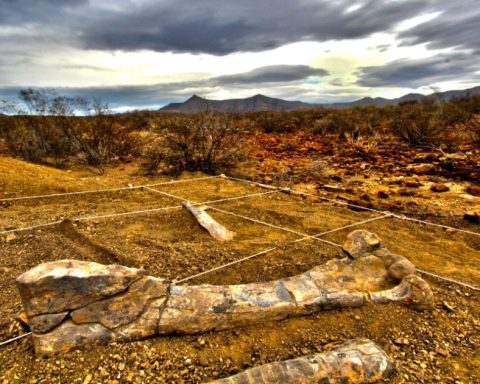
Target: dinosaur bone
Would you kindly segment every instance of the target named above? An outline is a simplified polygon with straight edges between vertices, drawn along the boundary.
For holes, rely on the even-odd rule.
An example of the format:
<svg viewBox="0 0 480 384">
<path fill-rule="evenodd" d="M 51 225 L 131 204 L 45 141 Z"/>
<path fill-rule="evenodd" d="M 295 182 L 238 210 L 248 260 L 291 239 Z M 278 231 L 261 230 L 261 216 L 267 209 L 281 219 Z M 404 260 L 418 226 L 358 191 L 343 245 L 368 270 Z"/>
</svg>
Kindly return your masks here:
<svg viewBox="0 0 480 384">
<path fill-rule="evenodd" d="M 224 330 L 294 316 L 306 315 L 327 309 L 360 306 L 370 302 L 377 303 L 398 302 L 420 310 L 432 308 L 433 295 L 427 283 L 413 273 L 416 268 L 405 258 L 388 252 L 375 235 L 365 231 L 353 231 L 348 236 L 343 250 L 356 258 L 332 259 L 299 275 L 274 281 L 246 284 L 218 286 L 205 284 L 190 286 L 176 285 L 166 280 L 146 275 L 144 270 L 115 265 L 105 266 L 97 263 L 74 260 L 65 260 L 41 264 L 18 277 L 17 284 L 23 302 L 28 323 L 32 331 L 36 352 L 41 355 L 50 355 L 97 342 L 136 340 L 155 335 L 182 334 L 196 334 L 214 330 Z"/>
<path fill-rule="evenodd" d="M 193 205 L 189 202 L 184 202 L 183 205 L 195 218 L 202 227 L 208 231 L 211 236 L 217 240 L 223 241 L 227 241 L 233 239 L 235 233 L 229 230 L 220 224 L 211 217 L 206 211 L 209 208 L 206 206 L 197 206 Z"/>
<path fill-rule="evenodd" d="M 252 368 L 230 377 L 214 381 L 208 384 L 275 384 L 279 383 L 290 384 L 298 383 L 305 384 L 322 383 L 326 384 L 343 383 L 373 383 L 388 378 L 394 370 L 386 353 L 374 343 L 367 339 L 356 339 L 338 346 L 333 350 L 326 352 L 314 354 L 286 361 L 272 363 Z"/>
</svg>

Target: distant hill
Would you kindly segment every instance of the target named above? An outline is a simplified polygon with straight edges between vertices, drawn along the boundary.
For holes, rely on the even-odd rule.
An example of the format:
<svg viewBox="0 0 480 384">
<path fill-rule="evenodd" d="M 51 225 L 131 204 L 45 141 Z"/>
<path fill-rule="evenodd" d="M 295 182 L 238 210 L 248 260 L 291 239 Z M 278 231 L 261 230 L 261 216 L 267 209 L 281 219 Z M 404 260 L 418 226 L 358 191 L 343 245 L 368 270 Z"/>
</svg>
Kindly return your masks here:
<svg viewBox="0 0 480 384">
<path fill-rule="evenodd" d="M 377 97 L 378 98 L 365 97 L 355 101 L 342 103 L 324 104 L 325 107 L 336 107 L 338 108 L 356 106 L 363 106 L 374 105 L 378 107 L 381 107 L 389 105 L 395 105 L 403 102 L 412 101 L 421 101 L 427 99 L 432 99 L 440 101 L 448 101 L 457 98 L 463 98 L 475 96 L 480 96 L 480 86 L 464 90 L 455 90 L 433 93 L 429 95 L 425 95 L 416 93 L 411 93 L 398 98 L 392 99 Z"/>
<path fill-rule="evenodd" d="M 253 112 L 269 110 L 274 111 L 289 111 L 312 108 L 322 107 L 345 108 L 355 106 L 366 106 L 373 105 L 379 107 L 398 104 L 402 102 L 413 101 L 420 101 L 429 98 L 433 98 L 440 101 L 447 101 L 457 98 L 470 97 L 480 95 L 480 86 L 464 90 L 454 90 L 426 95 L 411 93 L 395 99 L 365 97 L 352 102 L 325 104 L 314 104 L 298 101 L 289 101 L 277 98 L 273 98 L 259 94 L 252 97 L 240 99 L 213 100 L 204 98 L 194 95 L 182 103 L 171 103 L 160 109 L 162 111 L 189 113 L 201 112 L 207 109 L 219 112 Z"/>
<path fill-rule="evenodd" d="M 284 111 L 289 111 L 316 107 L 316 105 L 297 101 L 289 101 L 265 96 L 260 94 L 252 97 L 241 99 L 211 100 L 194 95 L 183 103 L 171 103 L 161 109 L 161 111 L 166 111 L 188 113 L 200 112 L 204 111 L 208 108 L 215 111 L 222 112 L 252 112 L 269 110 Z"/>
</svg>

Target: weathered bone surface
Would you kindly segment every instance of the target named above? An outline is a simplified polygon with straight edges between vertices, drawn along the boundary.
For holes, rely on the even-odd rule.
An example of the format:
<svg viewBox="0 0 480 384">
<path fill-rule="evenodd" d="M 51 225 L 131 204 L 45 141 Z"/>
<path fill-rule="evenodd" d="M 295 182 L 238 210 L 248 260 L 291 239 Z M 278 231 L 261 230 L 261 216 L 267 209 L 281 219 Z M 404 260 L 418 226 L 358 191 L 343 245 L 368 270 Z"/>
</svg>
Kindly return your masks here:
<svg viewBox="0 0 480 384">
<path fill-rule="evenodd" d="M 116 265 L 105 266 L 97 263 L 72 260 L 66 260 L 42 264 L 26 272 L 17 279 L 18 287 L 33 336 L 36 352 L 42 355 L 50 355 L 97 342 L 134 340 L 156 335 L 179 334 L 195 334 L 213 330 L 224 330 L 270 320 L 275 320 L 314 313 L 325 309 L 360 306 L 370 302 L 378 303 L 397 302 L 422 310 L 432 308 L 433 295 L 427 283 L 415 274 L 415 267 L 404 257 L 390 253 L 375 235 L 365 231 L 353 231 L 348 237 L 343 250 L 356 258 L 333 259 L 299 275 L 275 281 L 225 286 L 202 285 L 190 286 L 175 285 L 166 280 L 145 275 L 145 271 Z"/>
<path fill-rule="evenodd" d="M 211 236 L 217 240 L 223 241 L 227 241 L 233 239 L 235 233 L 229 230 L 220 224 L 216 221 L 209 215 L 205 212 L 208 207 L 202 206 L 198 207 L 193 205 L 189 202 L 185 202 L 183 205 L 195 218 L 202 227 L 208 231 Z"/>
<path fill-rule="evenodd" d="M 333 383 L 373 383 L 388 378 L 393 371 L 392 364 L 384 351 L 370 340 L 366 339 L 356 339 L 338 346 L 334 350 L 322 353 L 314 354 L 286 361 L 272 363 L 253 368 L 233 376 L 211 382 L 209 384 L 273 384 L 282 383 L 286 384 Z"/>
</svg>

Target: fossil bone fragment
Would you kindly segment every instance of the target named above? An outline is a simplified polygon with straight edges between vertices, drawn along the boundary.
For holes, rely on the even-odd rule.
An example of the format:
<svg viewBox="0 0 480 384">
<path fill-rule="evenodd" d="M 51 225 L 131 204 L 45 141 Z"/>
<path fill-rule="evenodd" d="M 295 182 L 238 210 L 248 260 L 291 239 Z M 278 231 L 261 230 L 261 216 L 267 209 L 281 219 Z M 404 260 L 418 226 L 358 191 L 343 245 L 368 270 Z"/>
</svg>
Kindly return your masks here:
<svg viewBox="0 0 480 384">
<path fill-rule="evenodd" d="M 211 217 L 205 210 L 209 208 L 205 206 L 195 206 L 188 202 L 184 202 L 183 205 L 195 218 L 202 227 L 208 231 L 211 236 L 217 240 L 223 241 L 227 241 L 233 239 L 235 233 L 229 230 L 220 224 Z"/>
<path fill-rule="evenodd" d="M 333 259 L 298 275 L 274 281 L 246 284 L 217 286 L 208 284 L 188 286 L 173 284 L 166 280 L 146 275 L 145 270 L 74 260 L 65 260 L 41 264 L 18 277 L 17 284 L 33 336 L 36 352 L 41 355 L 50 355 L 97 342 L 136 340 L 155 335 L 182 334 L 196 334 L 214 330 L 222 330 L 290 317 L 306 315 L 328 309 L 360 306 L 369 302 L 378 303 L 397 302 L 420 310 L 432 308 L 433 294 L 426 282 L 414 274 L 416 268 L 404 257 L 390 253 L 373 234 L 365 231 L 353 231 L 348 237 L 344 249 L 357 258 Z M 348 245 L 355 244 L 355 250 Z"/>
<path fill-rule="evenodd" d="M 214 381 L 208 384 L 271 384 L 282 383 L 286 384 L 343 383 L 373 383 L 388 378 L 393 371 L 392 364 L 384 351 L 370 340 L 366 339 L 356 339 L 337 346 L 334 350 L 310 355 L 286 361 L 272 363 L 252 368 L 230 377 Z"/>
</svg>

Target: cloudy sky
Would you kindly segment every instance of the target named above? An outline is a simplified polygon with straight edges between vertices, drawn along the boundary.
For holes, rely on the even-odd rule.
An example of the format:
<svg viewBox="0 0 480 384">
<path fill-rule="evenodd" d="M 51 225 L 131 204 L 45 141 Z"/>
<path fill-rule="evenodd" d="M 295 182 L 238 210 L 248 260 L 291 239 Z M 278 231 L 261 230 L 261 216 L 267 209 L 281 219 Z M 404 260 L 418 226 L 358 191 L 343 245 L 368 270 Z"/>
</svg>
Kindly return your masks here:
<svg viewBox="0 0 480 384">
<path fill-rule="evenodd" d="M 365 96 L 397 97 L 412 91 L 430 94 L 432 87 L 442 90 L 469 88 L 480 84 L 480 8 L 478 0 L 237 0 L 111 0 L 104 1 L 72 0 L 0 0 L 0 99 L 14 97 L 20 88 L 33 87 L 53 88 L 63 94 L 101 97 L 117 110 L 132 108 L 155 108 L 172 101 L 182 101 L 194 94 L 216 99 L 251 96 L 260 93 L 270 96 L 321 103 L 352 100 Z"/>
</svg>

